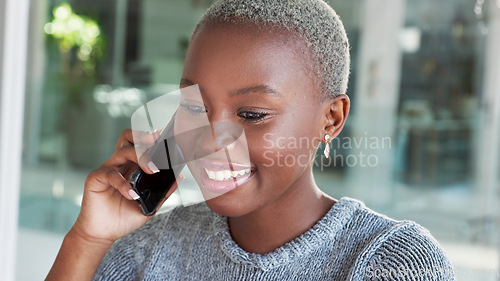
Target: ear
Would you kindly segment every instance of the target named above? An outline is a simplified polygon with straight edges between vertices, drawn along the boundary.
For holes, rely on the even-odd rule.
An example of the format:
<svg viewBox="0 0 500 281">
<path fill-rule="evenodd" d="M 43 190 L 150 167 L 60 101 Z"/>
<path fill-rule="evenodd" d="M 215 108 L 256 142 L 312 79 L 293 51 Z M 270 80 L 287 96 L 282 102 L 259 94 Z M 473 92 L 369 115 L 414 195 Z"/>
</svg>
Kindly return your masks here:
<svg viewBox="0 0 500 281">
<path fill-rule="evenodd" d="M 326 134 L 330 135 L 330 140 L 338 136 L 342 130 L 345 124 L 350 108 L 350 100 L 348 96 L 343 94 L 331 99 L 324 102 L 323 111 L 324 120 L 323 123 L 323 134 L 320 139 L 324 140 L 324 135 Z"/>
</svg>

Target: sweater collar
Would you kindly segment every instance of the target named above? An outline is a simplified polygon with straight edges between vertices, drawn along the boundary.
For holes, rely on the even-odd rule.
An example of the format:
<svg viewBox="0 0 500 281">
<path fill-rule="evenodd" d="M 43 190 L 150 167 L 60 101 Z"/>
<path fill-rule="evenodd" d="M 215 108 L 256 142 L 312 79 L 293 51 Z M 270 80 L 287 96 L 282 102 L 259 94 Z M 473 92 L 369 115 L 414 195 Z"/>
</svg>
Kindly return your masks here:
<svg viewBox="0 0 500 281">
<path fill-rule="evenodd" d="M 233 262 L 243 264 L 264 270 L 266 271 L 281 266 L 317 250 L 322 247 L 324 243 L 335 239 L 336 234 L 340 232 L 353 216 L 356 211 L 364 205 L 361 202 L 347 197 L 343 197 L 329 210 L 327 214 L 318 221 L 314 226 L 298 237 L 284 245 L 269 253 L 264 255 L 247 252 L 237 245 L 230 235 L 227 217 L 219 215 L 215 217 L 213 226 L 215 235 L 217 236 L 223 251 Z"/>
</svg>

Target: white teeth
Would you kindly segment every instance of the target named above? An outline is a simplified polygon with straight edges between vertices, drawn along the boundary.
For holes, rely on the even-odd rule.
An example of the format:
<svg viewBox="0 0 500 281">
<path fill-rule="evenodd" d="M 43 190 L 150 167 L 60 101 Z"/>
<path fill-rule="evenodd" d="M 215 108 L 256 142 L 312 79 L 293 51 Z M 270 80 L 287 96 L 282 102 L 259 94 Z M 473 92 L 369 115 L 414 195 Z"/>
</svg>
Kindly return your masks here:
<svg viewBox="0 0 500 281">
<path fill-rule="evenodd" d="M 219 171 L 215 172 L 215 178 L 213 179 L 218 180 L 219 180 L 219 181 L 224 179 L 224 172 L 222 171 Z"/>
<path fill-rule="evenodd" d="M 237 171 L 225 170 L 220 170 L 216 171 L 205 169 L 206 172 L 209 178 L 213 180 L 221 181 L 226 180 L 247 174 L 251 172 L 251 169 L 246 169 Z"/>
</svg>

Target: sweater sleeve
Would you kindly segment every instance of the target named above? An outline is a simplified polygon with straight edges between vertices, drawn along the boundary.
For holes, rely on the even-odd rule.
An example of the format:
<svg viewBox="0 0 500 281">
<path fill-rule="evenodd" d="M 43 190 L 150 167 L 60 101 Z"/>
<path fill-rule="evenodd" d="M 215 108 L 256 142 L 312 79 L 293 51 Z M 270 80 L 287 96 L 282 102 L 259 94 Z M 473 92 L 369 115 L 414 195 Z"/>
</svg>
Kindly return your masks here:
<svg viewBox="0 0 500 281">
<path fill-rule="evenodd" d="M 101 262 L 93 278 L 94 281 L 98 281 L 111 280 L 115 281 L 126 280 L 137 280 L 139 276 L 143 273 L 146 257 L 149 256 L 155 247 L 158 236 L 174 210 L 157 216 L 137 230 L 126 236 L 121 238 L 114 243 L 108 251 Z"/>
<path fill-rule="evenodd" d="M 380 235 L 367 246 L 355 264 L 352 280 L 400 280 L 451 281 L 455 280 L 455 276 L 453 268 L 442 248 L 438 243 L 426 229 L 413 222 L 402 222 L 389 229 Z"/>
</svg>

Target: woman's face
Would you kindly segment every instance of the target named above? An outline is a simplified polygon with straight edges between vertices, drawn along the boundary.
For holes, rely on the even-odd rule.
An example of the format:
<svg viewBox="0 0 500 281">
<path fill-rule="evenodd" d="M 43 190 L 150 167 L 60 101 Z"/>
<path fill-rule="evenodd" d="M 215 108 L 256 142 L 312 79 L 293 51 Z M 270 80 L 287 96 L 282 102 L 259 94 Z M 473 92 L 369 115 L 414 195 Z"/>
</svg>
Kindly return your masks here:
<svg viewBox="0 0 500 281">
<path fill-rule="evenodd" d="M 200 29 L 193 39 L 187 53 L 181 84 L 182 87 L 198 84 L 201 92 L 202 101 L 183 97 L 176 122 L 176 128 L 186 125 L 190 117 L 205 111 L 212 129 L 195 137 L 194 149 L 188 151 L 194 159 L 204 156 L 189 167 L 199 183 L 209 186 L 209 192 L 221 195 L 207 201 L 208 206 L 215 212 L 228 216 L 239 216 L 248 214 L 270 204 L 279 203 L 293 203 L 294 196 L 301 196 L 301 187 L 310 183 L 312 171 L 311 166 L 319 140 L 324 134 L 320 121 L 323 114 L 320 109 L 320 99 L 313 81 L 308 74 L 304 62 L 309 61 L 297 43 L 293 44 L 283 39 L 285 35 L 274 35 L 246 27 L 239 28 L 224 26 L 208 26 Z M 231 178 L 222 177 L 227 169 L 214 157 L 209 154 L 224 146 L 220 144 L 221 140 L 238 131 L 238 127 L 243 130 L 249 149 L 238 147 L 241 142 L 226 147 L 230 153 L 232 149 L 240 151 L 241 159 L 250 158 L 245 161 L 232 160 L 234 165 L 231 169 L 244 173 Z M 228 151 L 220 150 L 218 155 L 222 156 Z"/>
</svg>

